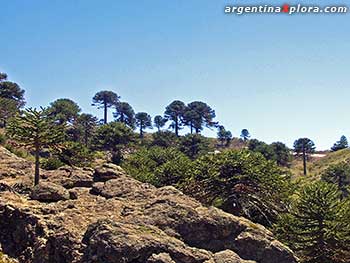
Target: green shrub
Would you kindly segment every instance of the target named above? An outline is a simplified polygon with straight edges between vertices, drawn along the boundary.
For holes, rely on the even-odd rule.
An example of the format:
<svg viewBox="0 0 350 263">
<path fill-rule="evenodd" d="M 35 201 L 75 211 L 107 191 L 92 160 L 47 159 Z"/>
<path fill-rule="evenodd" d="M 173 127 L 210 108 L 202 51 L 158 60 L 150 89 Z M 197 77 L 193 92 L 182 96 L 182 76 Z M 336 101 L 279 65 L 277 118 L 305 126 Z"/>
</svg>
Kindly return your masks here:
<svg viewBox="0 0 350 263">
<path fill-rule="evenodd" d="M 191 162 L 189 158 L 175 148 L 169 148 L 153 147 L 149 149 L 143 149 L 133 154 L 124 162 L 122 166 L 130 175 L 143 182 L 150 183 L 156 186 L 175 185 L 179 184 L 186 179 L 187 173 L 190 170 Z"/>
<path fill-rule="evenodd" d="M 93 154 L 87 147 L 80 143 L 76 142 L 66 142 L 63 146 L 60 152 L 56 153 L 59 160 L 63 163 L 68 165 L 82 167 L 86 166 L 90 166 L 92 161 L 94 157 Z"/>
<path fill-rule="evenodd" d="M 47 170 L 55 170 L 65 165 L 63 162 L 56 157 L 51 157 L 47 159 L 43 159 L 41 163 L 41 168 Z"/>
<path fill-rule="evenodd" d="M 269 226 L 275 221 L 279 211 L 284 208 L 283 201 L 287 199 L 292 189 L 290 183 L 290 175 L 277 166 L 274 162 L 266 160 L 262 154 L 253 152 L 246 150 L 232 150 L 217 154 L 208 154 L 199 158 L 193 163 L 191 171 L 189 172 L 190 178 L 185 183 L 181 185 L 182 190 L 207 205 L 217 205 L 222 209 L 233 214 L 246 217 L 256 222 Z"/>
<path fill-rule="evenodd" d="M 0 145 L 4 145 L 6 142 L 6 138 L 4 134 L 0 133 Z"/>
</svg>

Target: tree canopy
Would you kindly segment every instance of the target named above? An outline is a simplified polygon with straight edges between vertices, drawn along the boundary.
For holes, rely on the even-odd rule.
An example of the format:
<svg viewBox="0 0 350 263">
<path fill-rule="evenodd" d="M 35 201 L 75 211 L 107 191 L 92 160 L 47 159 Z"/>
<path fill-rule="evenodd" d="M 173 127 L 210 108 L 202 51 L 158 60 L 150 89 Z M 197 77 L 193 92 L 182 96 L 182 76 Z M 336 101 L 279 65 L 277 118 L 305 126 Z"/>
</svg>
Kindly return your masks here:
<svg viewBox="0 0 350 263">
<path fill-rule="evenodd" d="M 48 114 L 49 116 L 54 118 L 59 124 L 68 124 L 68 123 L 72 124 L 77 118 L 81 110 L 77 103 L 71 100 L 72 99 L 63 98 L 62 99 L 58 99 L 51 103 L 48 109 L 47 108 Z"/>
<path fill-rule="evenodd" d="M 182 101 L 176 100 L 174 101 L 166 107 L 166 109 L 164 115 L 166 119 L 172 121 L 172 124 L 169 126 L 175 130 L 176 137 L 177 136 L 179 136 L 179 131 L 183 125 L 183 118 L 186 108 L 186 106 Z"/>
<path fill-rule="evenodd" d="M 133 109 L 129 103 L 125 102 L 118 102 L 115 106 L 116 112 L 112 114 L 116 120 L 125 124 L 131 128 L 134 128 L 135 126 L 135 113 Z"/>
<path fill-rule="evenodd" d="M 97 106 L 100 110 L 100 108 L 104 109 L 104 124 L 108 123 L 107 122 L 107 114 L 108 108 L 113 107 L 111 106 L 116 106 L 119 101 L 119 99 L 120 97 L 115 93 L 111 91 L 107 91 L 105 90 L 103 91 L 97 92 L 94 96 L 92 100 L 93 101 L 92 105 L 95 106 Z"/>
<path fill-rule="evenodd" d="M 337 151 L 343 149 L 345 149 L 349 147 L 347 137 L 343 135 L 344 136 L 341 136 L 340 140 L 335 143 L 332 147 L 331 150 L 333 151 Z"/>
<path fill-rule="evenodd" d="M 152 128 L 152 121 L 151 117 L 148 113 L 144 112 L 140 112 L 135 115 L 136 123 L 137 127 L 139 127 L 140 133 L 140 138 L 143 138 L 144 130 L 147 128 Z"/>
</svg>

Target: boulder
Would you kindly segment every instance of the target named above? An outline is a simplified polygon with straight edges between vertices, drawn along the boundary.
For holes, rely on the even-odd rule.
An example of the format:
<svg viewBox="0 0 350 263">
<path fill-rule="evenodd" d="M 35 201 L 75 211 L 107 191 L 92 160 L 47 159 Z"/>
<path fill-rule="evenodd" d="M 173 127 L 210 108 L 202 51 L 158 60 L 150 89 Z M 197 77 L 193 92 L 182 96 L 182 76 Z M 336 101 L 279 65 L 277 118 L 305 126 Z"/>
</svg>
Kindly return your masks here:
<svg viewBox="0 0 350 263">
<path fill-rule="evenodd" d="M 96 167 L 96 168 L 94 172 L 94 181 L 99 182 L 104 182 L 108 180 L 115 179 L 122 177 L 126 175 L 125 171 L 119 166 L 118 166 L 114 164 L 109 163 Z"/>
<path fill-rule="evenodd" d="M 31 199 L 40 201 L 45 202 L 56 202 L 62 200 L 69 200 L 70 198 L 70 193 L 63 187 L 59 185 L 52 183 L 47 182 L 43 182 L 34 187 L 30 195 Z"/>
</svg>

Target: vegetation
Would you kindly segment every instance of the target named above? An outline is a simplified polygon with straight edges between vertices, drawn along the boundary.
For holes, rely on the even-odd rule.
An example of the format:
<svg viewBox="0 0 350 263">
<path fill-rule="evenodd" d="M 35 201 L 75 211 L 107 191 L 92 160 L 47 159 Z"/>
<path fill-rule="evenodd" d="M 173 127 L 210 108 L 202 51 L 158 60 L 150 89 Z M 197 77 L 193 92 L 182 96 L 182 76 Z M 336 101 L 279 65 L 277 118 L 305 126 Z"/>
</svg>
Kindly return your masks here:
<svg viewBox="0 0 350 263">
<path fill-rule="evenodd" d="M 315 150 L 315 145 L 313 141 L 308 138 L 298 138 L 294 143 L 294 150 L 297 155 L 303 154 L 302 155 L 303 161 L 303 169 L 304 175 L 307 175 L 307 167 L 306 163 L 307 161 L 308 155 L 314 152 Z"/>
<path fill-rule="evenodd" d="M 19 156 L 35 160 L 35 184 L 39 183 L 39 165 L 45 169 L 56 169 L 64 165 L 77 166 L 90 166 L 97 160 L 104 159 L 120 165 L 132 176 L 141 181 L 152 184 L 158 187 L 172 185 L 207 205 L 213 205 L 235 215 L 242 216 L 267 227 L 298 253 L 303 263 L 350 262 L 350 227 L 348 222 L 350 215 L 350 153 L 346 137 L 342 136 L 332 147 L 332 152 L 325 152 L 323 159 L 310 158 L 315 151 L 315 146 L 312 140 L 302 137 L 294 142 L 294 153 L 282 142 L 266 143 L 250 137 L 248 129 L 243 129 L 239 138 L 233 138 L 232 133 L 215 120 L 216 116 L 214 109 L 203 101 L 194 101 L 186 104 L 178 99 L 166 106 L 164 115 L 157 115 L 153 118 L 146 112 L 135 113 L 129 102 L 121 102 L 119 97 L 114 91 L 99 91 L 93 98 L 93 105 L 103 109 L 103 122 L 99 122 L 97 117 L 88 113 L 82 113 L 78 104 L 67 98 L 56 99 L 47 109 L 22 109 L 25 103 L 24 92 L 17 84 L 7 80 L 7 75 L 0 72 L 0 144 Z M 204 137 L 201 133 L 206 128 L 217 128 L 217 139 Z M 114 121 L 108 123 L 107 116 L 109 107 L 113 109 Z M 149 134 L 144 131 L 156 127 L 156 132 Z M 308 176 L 297 176 L 302 173 L 308 172 Z M 169 128 L 164 126 L 170 122 Z"/>
<path fill-rule="evenodd" d="M 335 143 L 331 149 L 332 151 L 336 151 L 348 148 L 349 147 L 347 138 L 343 135 L 344 136 L 341 136 L 340 140 Z"/>
<path fill-rule="evenodd" d="M 47 115 L 47 110 L 43 109 L 39 110 L 30 108 L 25 110 L 22 115 L 19 115 L 10 122 L 7 128 L 7 135 L 11 138 L 21 143 L 21 145 L 28 148 L 33 149 L 34 153 L 35 161 L 35 176 L 34 183 L 36 186 L 39 182 L 40 174 L 39 176 L 40 155 L 40 151 L 48 147 L 54 147 L 63 141 L 63 127 L 56 124 L 52 118 Z"/>
<path fill-rule="evenodd" d="M 339 193 L 336 186 L 319 181 L 305 187 L 298 192 L 298 198 L 292 203 L 292 207 L 288 213 L 281 215 L 278 223 L 275 227 L 275 233 L 277 233 L 280 239 L 285 241 L 290 247 L 300 254 L 303 262 L 312 263 L 326 263 L 349 262 L 350 258 L 348 253 L 350 248 L 349 243 L 350 226 L 345 218 L 349 215 L 349 203 L 340 201 L 339 197 Z"/>
</svg>

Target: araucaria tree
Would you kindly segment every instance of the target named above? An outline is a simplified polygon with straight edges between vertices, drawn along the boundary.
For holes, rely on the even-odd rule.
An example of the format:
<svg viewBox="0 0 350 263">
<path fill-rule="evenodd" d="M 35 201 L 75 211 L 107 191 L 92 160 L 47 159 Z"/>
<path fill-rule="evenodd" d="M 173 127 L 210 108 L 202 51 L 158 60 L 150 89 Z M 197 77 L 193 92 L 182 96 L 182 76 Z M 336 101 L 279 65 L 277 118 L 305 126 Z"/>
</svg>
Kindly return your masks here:
<svg viewBox="0 0 350 263">
<path fill-rule="evenodd" d="M 161 116 L 159 115 L 158 115 L 154 117 L 154 125 L 158 130 L 159 133 L 160 131 L 160 129 L 166 124 L 167 120 Z"/>
<path fill-rule="evenodd" d="M 25 103 L 24 98 L 24 90 L 21 89 L 18 84 L 13 82 L 7 81 L 7 74 L 0 72 L 0 116 L 1 126 L 6 126 L 7 121 L 17 113 L 19 109 L 23 107 Z"/>
<path fill-rule="evenodd" d="M 245 141 L 246 141 L 250 138 L 250 134 L 248 130 L 247 129 L 243 129 L 241 132 L 241 133 L 240 137 Z"/>
<path fill-rule="evenodd" d="M 88 146 L 93 134 L 96 129 L 98 120 L 97 117 L 94 116 L 90 114 L 86 114 L 84 113 L 80 115 L 79 115 L 75 123 L 75 126 L 78 131 L 82 141 L 86 147 Z"/>
<path fill-rule="evenodd" d="M 58 99 L 50 104 L 50 106 L 48 109 L 48 114 L 49 116 L 54 118 L 59 124 L 65 124 L 72 123 L 77 119 L 78 115 L 81 110 L 77 103 L 69 99 L 64 98 L 62 99 Z"/>
<path fill-rule="evenodd" d="M 294 143 L 294 150 L 298 156 L 299 155 L 302 154 L 303 161 L 303 165 L 304 175 L 308 174 L 307 173 L 307 168 L 306 163 L 308 155 L 315 152 L 315 145 L 313 141 L 308 138 L 298 138 Z"/>
<path fill-rule="evenodd" d="M 347 162 L 342 162 L 340 163 L 331 165 L 324 171 L 321 177 L 322 180 L 326 182 L 331 183 L 336 185 L 341 194 L 341 199 L 345 198 L 349 196 L 350 186 L 350 164 Z"/>
<path fill-rule="evenodd" d="M 93 106 L 97 106 L 99 108 L 103 108 L 104 110 L 104 124 L 108 123 L 107 122 L 107 114 L 108 108 L 109 108 L 116 105 L 118 102 L 120 97 L 115 93 L 111 91 L 101 91 L 97 93 L 96 93 L 93 98 Z"/>
<path fill-rule="evenodd" d="M 35 161 L 35 174 L 34 183 L 36 186 L 39 182 L 40 175 L 39 174 L 39 166 L 40 164 L 39 159 L 40 155 L 40 151 L 45 148 L 58 146 L 63 140 L 64 136 L 64 127 L 56 124 L 53 119 L 47 116 L 47 110 L 41 108 L 40 110 L 29 108 L 24 111 L 22 115 L 19 115 L 13 119 L 9 124 L 7 128 L 7 135 L 11 138 L 19 142 L 22 146 L 30 148 L 34 151 Z"/>
<path fill-rule="evenodd" d="M 345 149 L 349 147 L 347 138 L 343 135 L 344 136 L 341 136 L 340 140 L 335 143 L 331 149 L 333 151 L 337 151 L 343 149 Z"/>
<path fill-rule="evenodd" d="M 189 103 L 185 109 L 183 116 L 184 120 L 184 123 L 190 127 L 190 130 L 192 134 L 194 130 L 197 134 L 201 131 L 202 131 L 204 126 L 209 128 L 213 127 L 217 125 L 217 122 L 214 122 L 215 115 L 215 111 L 209 106 L 205 103 L 200 101 L 195 101 L 190 103 Z"/>
<path fill-rule="evenodd" d="M 145 112 L 140 112 L 135 115 L 136 120 L 136 124 L 138 128 L 139 126 L 140 132 L 140 138 L 143 138 L 144 130 L 147 128 L 152 128 L 152 123 L 151 116 Z"/>
<path fill-rule="evenodd" d="M 129 103 L 125 102 L 118 102 L 115 106 L 116 112 L 112 114 L 116 120 L 116 121 L 121 122 L 132 128 L 134 128 L 135 124 L 135 113 L 133 109 Z"/>
<path fill-rule="evenodd" d="M 350 235 L 350 226 L 345 218 L 347 212 L 350 204 L 339 200 L 339 193 L 336 186 L 320 181 L 302 188 L 298 196 L 292 204 L 289 212 L 281 215 L 278 223 L 275 227 L 275 232 L 278 237 L 298 253 L 303 263 L 337 263 L 350 262 L 350 255 L 348 252 L 350 248 L 349 241 Z"/>
<path fill-rule="evenodd" d="M 186 107 L 186 106 L 182 101 L 176 100 L 174 101 L 166 107 L 166 109 L 164 115 L 166 119 L 172 121 L 172 124 L 169 126 L 175 130 L 176 137 L 177 136 L 179 136 L 179 129 L 180 131 L 182 124 L 183 126 L 183 118 Z"/>
<path fill-rule="evenodd" d="M 221 146 L 229 146 L 231 142 L 232 138 L 232 133 L 224 128 L 224 126 L 220 125 L 218 128 L 218 130 L 217 137 L 220 142 Z"/>
</svg>

